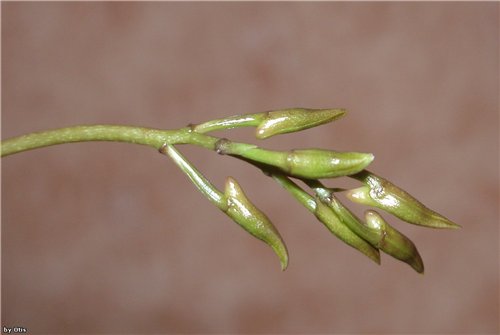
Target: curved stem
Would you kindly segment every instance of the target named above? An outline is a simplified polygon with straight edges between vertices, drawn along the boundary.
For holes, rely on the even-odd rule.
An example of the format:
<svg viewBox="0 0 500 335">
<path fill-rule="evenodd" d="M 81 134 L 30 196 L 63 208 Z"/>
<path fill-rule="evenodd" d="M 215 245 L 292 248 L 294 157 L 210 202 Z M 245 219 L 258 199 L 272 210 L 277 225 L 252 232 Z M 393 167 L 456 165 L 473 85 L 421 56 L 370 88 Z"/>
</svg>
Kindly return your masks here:
<svg viewBox="0 0 500 335">
<path fill-rule="evenodd" d="M 158 150 L 165 144 L 192 144 L 206 148 L 211 150 L 215 150 L 215 144 L 219 138 L 201 134 L 195 132 L 190 128 L 183 128 L 176 130 L 162 130 L 158 129 L 129 126 L 113 125 L 83 125 L 32 133 L 8 139 L 1 142 L 1 157 L 25 151 L 48 146 L 67 143 L 91 141 L 102 141 L 125 142 L 150 146 Z"/>
</svg>

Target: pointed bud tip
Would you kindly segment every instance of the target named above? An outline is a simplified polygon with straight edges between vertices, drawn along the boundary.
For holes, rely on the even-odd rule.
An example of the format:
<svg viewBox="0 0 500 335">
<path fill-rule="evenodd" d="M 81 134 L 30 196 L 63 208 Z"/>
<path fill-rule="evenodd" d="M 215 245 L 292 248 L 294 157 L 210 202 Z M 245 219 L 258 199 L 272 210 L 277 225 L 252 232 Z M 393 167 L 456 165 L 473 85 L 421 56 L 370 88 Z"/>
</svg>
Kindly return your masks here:
<svg viewBox="0 0 500 335">
<path fill-rule="evenodd" d="M 285 271 L 287 269 L 288 265 L 288 253 L 286 253 L 282 255 L 278 255 L 280 260 L 281 267 L 281 271 Z"/>
<path fill-rule="evenodd" d="M 424 274 L 424 266 L 423 261 L 418 253 L 417 254 L 414 260 L 409 264 L 416 272 L 420 274 Z"/>
<path fill-rule="evenodd" d="M 343 108 L 337 108 L 333 109 L 309 109 L 308 112 L 312 115 L 319 116 L 323 121 L 321 122 L 326 123 L 327 123 L 338 119 L 344 116 L 347 112 L 347 110 Z"/>
<path fill-rule="evenodd" d="M 363 158 L 362 159 L 365 164 L 368 165 L 373 161 L 375 157 L 374 154 L 370 153 L 365 153 Z"/>
<path fill-rule="evenodd" d="M 439 224 L 436 224 L 436 228 L 451 229 L 460 229 L 463 227 L 460 225 L 455 223 L 443 216 L 437 213 L 436 213 L 435 217 L 435 221 L 439 222 Z"/>
<path fill-rule="evenodd" d="M 374 154 L 370 153 L 366 153 L 356 152 L 357 153 L 352 153 L 352 164 L 353 166 L 352 173 L 349 174 L 354 174 L 359 172 L 363 170 L 369 165 L 370 165 L 375 158 Z"/>
<path fill-rule="evenodd" d="M 343 108 L 340 108 L 336 109 L 330 109 L 335 116 L 336 114 L 336 117 L 343 117 L 346 113 L 347 115 L 347 109 Z"/>
<path fill-rule="evenodd" d="M 280 262 L 281 270 L 281 271 L 285 271 L 287 269 L 289 261 L 289 257 L 288 252 L 286 245 L 283 240 L 279 234 L 277 236 L 277 240 L 274 240 L 271 244 L 271 240 L 266 242 L 272 248 L 274 252 L 278 257 Z"/>
<path fill-rule="evenodd" d="M 287 248 L 284 242 L 280 237 L 277 238 L 279 239 L 272 242 L 270 241 L 263 241 L 267 244 L 272 248 L 274 252 L 278 257 L 280 262 L 281 270 L 281 271 L 285 271 L 287 269 L 289 261 L 289 257 Z"/>
</svg>

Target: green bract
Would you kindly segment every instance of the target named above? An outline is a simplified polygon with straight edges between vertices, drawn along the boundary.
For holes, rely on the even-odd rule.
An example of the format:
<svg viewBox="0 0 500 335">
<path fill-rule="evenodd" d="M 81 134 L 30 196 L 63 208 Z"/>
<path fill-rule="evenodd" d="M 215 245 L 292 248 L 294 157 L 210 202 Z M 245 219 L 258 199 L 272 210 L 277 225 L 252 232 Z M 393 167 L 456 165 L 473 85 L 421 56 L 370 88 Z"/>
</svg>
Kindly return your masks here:
<svg viewBox="0 0 500 335">
<path fill-rule="evenodd" d="M 418 225 L 435 228 L 457 228 L 461 227 L 438 213 L 428 208 L 408 193 L 387 180 L 368 171 L 362 171 L 360 173 L 350 176 L 363 182 L 366 186 L 351 190 L 346 194 L 350 200 L 363 204 L 376 207 L 384 210 L 407 222 Z"/>
</svg>

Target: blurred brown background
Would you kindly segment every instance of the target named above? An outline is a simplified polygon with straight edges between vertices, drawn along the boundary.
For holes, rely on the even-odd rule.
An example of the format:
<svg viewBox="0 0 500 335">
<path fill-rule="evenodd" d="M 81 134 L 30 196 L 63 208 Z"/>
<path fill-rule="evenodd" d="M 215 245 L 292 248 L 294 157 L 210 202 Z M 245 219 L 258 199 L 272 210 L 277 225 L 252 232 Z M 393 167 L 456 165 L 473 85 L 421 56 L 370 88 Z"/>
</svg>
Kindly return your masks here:
<svg viewBox="0 0 500 335">
<path fill-rule="evenodd" d="M 230 115 L 290 107 L 346 107 L 351 113 L 334 124 L 261 142 L 264 147 L 280 149 L 313 147 L 373 152 L 376 158 L 370 169 L 393 181 L 464 227 L 458 231 L 431 230 L 404 224 L 386 215 L 387 219 L 415 241 L 425 261 L 426 275 L 418 275 L 407 265 L 384 255 L 380 267 L 336 239 L 311 215 L 262 173 L 239 161 L 197 148 L 180 148 L 204 174 L 221 187 L 227 174 L 235 177 L 257 205 L 266 212 L 280 230 L 290 252 L 290 267 L 283 273 L 271 249 L 251 237 L 202 197 L 173 163 L 150 148 L 116 143 L 80 143 L 42 149 L 2 158 L 2 326 L 23 326 L 33 333 L 362 333 L 495 333 L 499 331 L 498 164 L 498 3 L 2 3 L 2 138 L 50 128 L 89 123 L 111 123 L 170 128 Z M 218 134 L 257 144 L 251 129 Z M 341 179 L 328 185 L 357 186 L 353 181 Z"/>
</svg>

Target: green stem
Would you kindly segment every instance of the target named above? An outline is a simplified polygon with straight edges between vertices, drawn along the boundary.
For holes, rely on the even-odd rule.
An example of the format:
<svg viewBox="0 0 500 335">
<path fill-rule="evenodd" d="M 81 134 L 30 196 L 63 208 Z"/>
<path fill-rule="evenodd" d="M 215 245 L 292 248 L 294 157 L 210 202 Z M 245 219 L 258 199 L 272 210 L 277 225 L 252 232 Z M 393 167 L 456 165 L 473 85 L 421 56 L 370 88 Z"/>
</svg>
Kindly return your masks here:
<svg viewBox="0 0 500 335">
<path fill-rule="evenodd" d="M 271 173 L 271 177 L 281 186 L 287 191 L 298 201 L 311 212 L 314 213 L 317 207 L 316 202 L 313 197 L 284 175 L 281 174 Z"/>
<path fill-rule="evenodd" d="M 145 145 L 152 147 L 158 150 L 165 144 L 192 144 L 206 148 L 211 150 L 215 150 L 215 144 L 219 138 L 201 134 L 195 132 L 190 128 L 183 128 L 176 130 L 162 130 L 158 129 L 129 126 L 111 125 L 83 125 L 32 133 L 8 139 L 1 142 L 1 157 L 25 151 L 53 145 L 76 142 L 95 141 L 103 141 L 124 142 Z"/>
<path fill-rule="evenodd" d="M 253 114 L 238 115 L 225 118 L 208 121 L 204 123 L 197 125 L 192 126 L 195 132 L 202 133 L 206 133 L 221 130 L 225 130 L 243 127 L 257 127 L 263 120 L 266 116 L 266 113 L 259 113 Z"/>
<path fill-rule="evenodd" d="M 228 209 L 226 196 L 221 192 L 207 179 L 178 151 L 171 145 L 165 145 L 160 148 L 160 152 L 167 154 L 175 163 L 188 177 L 203 195 L 209 199 L 212 203 L 224 212 L 227 212 Z"/>
</svg>

